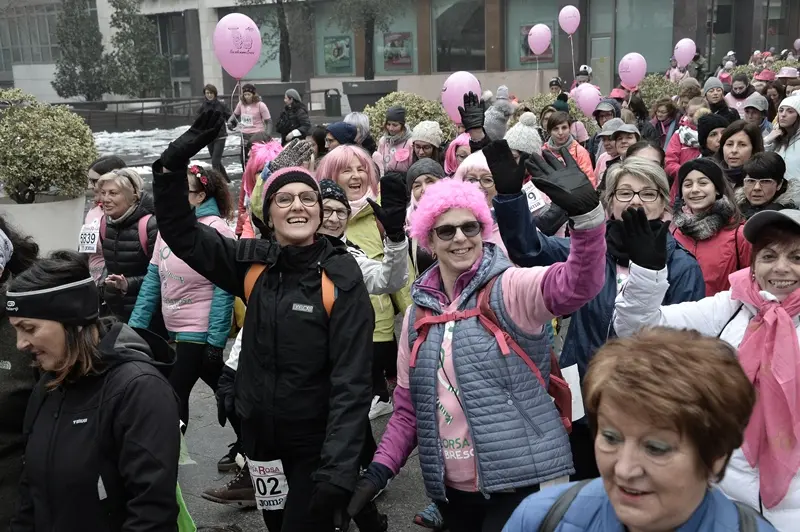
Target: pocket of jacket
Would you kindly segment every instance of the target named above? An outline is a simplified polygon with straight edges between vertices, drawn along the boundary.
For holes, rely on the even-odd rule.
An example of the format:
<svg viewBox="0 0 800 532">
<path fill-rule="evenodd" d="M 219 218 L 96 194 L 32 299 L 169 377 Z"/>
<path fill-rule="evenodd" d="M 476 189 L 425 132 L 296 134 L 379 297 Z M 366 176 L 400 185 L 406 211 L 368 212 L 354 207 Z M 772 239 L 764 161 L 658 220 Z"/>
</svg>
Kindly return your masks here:
<svg viewBox="0 0 800 532">
<path fill-rule="evenodd" d="M 535 424 L 528 414 L 524 409 L 508 390 L 504 390 L 507 397 L 507 403 L 514 406 L 522 417 L 528 424 L 536 433 L 539 438 L 543 437 L 544 435 L 543 431 Z"/>
</svg>

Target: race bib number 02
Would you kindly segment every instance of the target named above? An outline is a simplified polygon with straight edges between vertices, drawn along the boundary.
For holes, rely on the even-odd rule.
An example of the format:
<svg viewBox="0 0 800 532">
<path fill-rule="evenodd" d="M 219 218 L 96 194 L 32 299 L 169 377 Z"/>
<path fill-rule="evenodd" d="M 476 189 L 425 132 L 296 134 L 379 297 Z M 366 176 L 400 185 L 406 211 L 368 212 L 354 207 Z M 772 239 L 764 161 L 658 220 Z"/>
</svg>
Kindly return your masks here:
<svg viewBox="0 0 800 532">
<path fill-rule="evenodd" d="M 282 462 L 281 460 L 277 460 L 262 462 L 252 460 L 248 460 L 248 465 L 256 494 L 257 509 L 271 511 L 284 509 L 285 504 L 288 493 L 288 486 Z"/>
<path fill-rule="evenodd" d="M 94 223 L 82 225 L 79 237 L 79 253 L 97 253 L 97 246 L 99 239 L 99 222 L 95 221 Z"/>
<path fill-rule="evenodd" d="M 241 122 L 243 126 L 248 127 L 252 127 L 253 125 L 254 119 L 253 121 L 253 116 L 249 114 L 242 114 L 241 117 Z"/>
</svg>

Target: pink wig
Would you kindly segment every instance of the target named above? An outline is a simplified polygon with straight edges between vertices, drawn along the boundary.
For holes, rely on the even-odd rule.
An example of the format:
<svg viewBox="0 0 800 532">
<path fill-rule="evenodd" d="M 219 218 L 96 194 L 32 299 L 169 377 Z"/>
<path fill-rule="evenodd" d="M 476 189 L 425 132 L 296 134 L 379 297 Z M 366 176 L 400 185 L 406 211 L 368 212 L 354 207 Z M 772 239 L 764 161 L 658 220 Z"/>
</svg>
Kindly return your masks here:
<svg viewBox="0 0 800 532">
<path fill-rule="evenodd" d="M 470 136 L 468 133 L 462 133 L 455 138 L 449 145 L 445 153 L 444 169 L 447 176 L 452 176 L 456 171 L 459 166 L 458 160 L 456 157 L 456 149 L 462 146 L 469 146 Z"/>
<path fill-rule="evenodd" d="M 473 213 L 477 221 L 482 224 L 482 236 L 484 241 L 488 241 L 492 233 L 494 222 L 483 192 L 473 184 L 449 179 L 443 179 L 427 188 L 416 209 L 411 216 L 410 236 L 418 241 L 419 245 L 425 249 L 431 251 L 429 236 L 438 218 L 446 212 L 452 209 L 466 209 Z"/>
<path fill-rule="evenodd" d="M 454 180 L 463 181 L 465 177 L 471 170 L 475 170 L 483 172 L 489 172 L 490 170 L 484 154 L 482 151 L 478 151 L 471 154 L 464 160 L 458 168 L 453 177 Z"/>
<path fill-rule="evenodd" d="M 242 180 L 242 186 L 249 197 L 254 187 L 257 174 L 261 172 L 267 163 L 271 162 L 278 155 L 282 149 L 280 142 L 276 140 L 271 140 L 266 143 L 254 143 L 250 152 L 248 161 L 244 170 Z"/>
<path fill-rule="evenodd" d="M 367 172 L 369 188 L 374 196 L 378 196 L 379 184 L 379 176 L 377 167 L 367 152 L 359 146 L 353 145 L 342 145 L 337 147 L 323 157 L 316 171 L 316 177 L 317 181 L 324 179 L 330 179 L 338 184 L 338 178 L 342 171 L 346 169 L 350 164 L 351 157 L 355 156 Z"/>
</svg>

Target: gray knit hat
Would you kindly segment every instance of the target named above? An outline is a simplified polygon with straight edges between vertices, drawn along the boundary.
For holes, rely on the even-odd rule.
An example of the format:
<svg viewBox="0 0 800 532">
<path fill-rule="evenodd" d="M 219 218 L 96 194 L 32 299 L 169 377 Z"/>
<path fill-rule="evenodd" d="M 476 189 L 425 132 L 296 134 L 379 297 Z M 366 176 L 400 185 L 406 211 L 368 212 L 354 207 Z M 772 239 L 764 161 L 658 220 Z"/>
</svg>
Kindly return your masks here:
<svg viewBox="0 0 800 532">
<path fill-rule="evenodd" d="M 499 86 L 496 92 L 496 99 L 499 100 L 504 100 L 502 99 L 508 100 L 509 98 L 509 90 L 507 86 L 503 85 Z"/>
<path fill-rule="evenodd" d="M 746 109 L 750 107 L 754 108 L 761 112 L 767 112 L 769 107 L 767 99 L 764 96 L 757 92 L 755 92 L 747 97 L 745 101 L 744 108 Z"/>
<path fill-rule="evenodd" d="M 440 147 L 442 142 L 442 132 L 438 122 L 426 120 L 418 123 L 412 130 L 411 139 L 412 142 L 417 141 L 425 142 L 431 144 L 436 147 Z"/>
<path fill-rule="evenodd" d="M 423 158 L 413 163 L 406 173 L 406 178 L 408 191 L 411 192 L 415 180 L 422 175 L 432 175 L 441 179 L 445 177 L 445 173 L 443 167 L 436 160 L 429 158 Z"/>
<path fill-rule="evenodd" d="M 290 88 L 285 92 L 285 96 L 298 102 L 302 102 L 302 99 L 298 91 Z"/>
<path fill-rule="evenodd" d="M 708 91 L 712 89 L 717 88 L 724 90 L 724 87 L 722 83 L 719 78 L 715 77 L 710 77 L 705 83 L 703 87 L 703 95 L 706 95 Z"/>
<path fill-rule="evenodd" d="M 507 142 L 510 149 L 519 151 L 527 154 L 540 153 L 542 148 L 542 140 L 536 127 L 537 123 L 536 115 L 531 112 L 525 112 L 520 117 L 519 121 L 505 133 L 504 138 Z"/>
</svg>

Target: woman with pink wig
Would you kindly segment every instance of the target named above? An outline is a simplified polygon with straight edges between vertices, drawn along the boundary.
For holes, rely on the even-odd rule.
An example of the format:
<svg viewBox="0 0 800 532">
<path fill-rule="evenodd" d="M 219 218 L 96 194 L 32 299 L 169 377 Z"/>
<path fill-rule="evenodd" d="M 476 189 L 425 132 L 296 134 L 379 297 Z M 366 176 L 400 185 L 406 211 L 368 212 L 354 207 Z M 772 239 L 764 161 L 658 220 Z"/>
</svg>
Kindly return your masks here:
<svg viewBox="0 0 800 532">
<path fill-rule="evenodd" d="M 444 169 L 447 176 L 453 176 L 458 168 L 471 153 L 471 149 L 469 144 L 470 136 L 468 133 L 462 133 L 455 138 L 449 145 L 446 150 L 445 155 Z"/>
<path fill-rule="evenodd" d="M 545 482 L 567 477 L 573 470 L 569 442 L 564 422 L 544 383 L 551 378 L 550 344 L 543 328 L 553 317 L 572 313 L 596 296 L 603 284 L 603 272 L 595 266 L 605 253 L 605 215 L 593 187 L 582 173 L 577 188 L 575 173 L 570 168 L 551 172 L 540 186 L 570 214 L 573 227 L 572 251 L 566 261 L 538 268 L 515 268 L 500 248 L 488 241 L 494 221 L 484 194 L 477 186 L 460 180 L 443 180 L 429 187 L 412 216 L 410 235 L 439 259 L 412 287 L 413 304 L 405 314 L 398 356 L 398 384 L 394 395 L 395 409 L 373 460 L 357 484 L 347 512 L 354 514 L 398 473 L 416 445 L 419 450 L 419 460 L 427 495 L 436 502 L 451 532 L 500 531 L 518 503 Z M 504 140 L 487 146 L 495 180 L 522 180 L 523 175 Z"/>
</svg>

